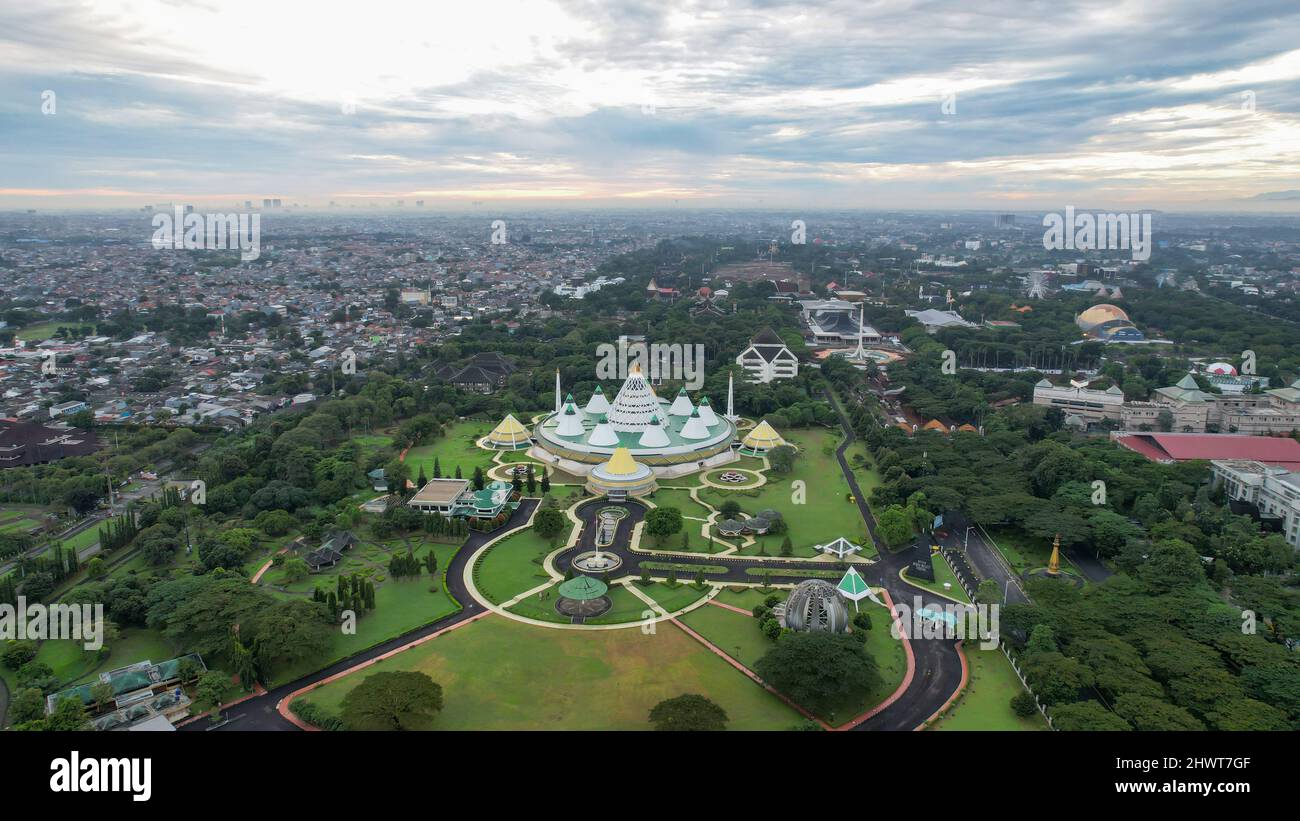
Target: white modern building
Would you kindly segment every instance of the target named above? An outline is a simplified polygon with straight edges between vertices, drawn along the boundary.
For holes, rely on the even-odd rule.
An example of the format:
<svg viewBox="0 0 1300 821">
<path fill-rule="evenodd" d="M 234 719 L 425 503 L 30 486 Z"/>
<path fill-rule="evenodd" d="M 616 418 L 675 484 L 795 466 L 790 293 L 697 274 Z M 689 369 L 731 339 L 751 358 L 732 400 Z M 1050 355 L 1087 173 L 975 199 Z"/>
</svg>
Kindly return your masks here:
<svg viewBox="0 0 1300 821">
<path fill-rule="evenodd" d="M 1223 483 L 1229 499 L 1250 504 L 1256 508 L 1262 520 L 1281 520 L 1281 531 L 1289 544 L 1300 549 L 1300 473 L 1292 472 L 1285 468 L 1248 460 L 1213 460 L 1211 464 L 1214 484 Z"/>
<path fill-rule="evenodd" d="M 766 328 L 752 339 L 749 346 L 738 355 L 735 361 L 744 369 L 750 382 L 769 383 L 778 379 L 789 379 L 797 376 L 799 363 L 797 357 L 773 330 Z"/>
</svg>

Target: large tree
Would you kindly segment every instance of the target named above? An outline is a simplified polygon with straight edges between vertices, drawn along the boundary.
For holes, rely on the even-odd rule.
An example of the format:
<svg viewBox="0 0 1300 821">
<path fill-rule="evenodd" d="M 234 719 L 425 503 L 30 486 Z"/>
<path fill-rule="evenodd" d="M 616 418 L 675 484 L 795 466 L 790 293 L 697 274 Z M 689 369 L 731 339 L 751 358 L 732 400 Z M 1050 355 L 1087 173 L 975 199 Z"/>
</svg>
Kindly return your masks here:
<svg viewBox="0 0 1300 821">
<path fill-rule="evenodd" d="M 342 718 L 347 728 L 355 730 L 406 730 L 422 728 L 443 706 L 442 688 L 423 673 L 410 671 L 379 672 L 368 677 L 345 696 L 342 702 Z"/>
<path fill-rule="evenodd" d="M 657 731 L 723 731 L 729 719 L 724 709 L 706 697 L 696 694 L 685 694 L 659 702 L 650 710 L 649 719 Z"/>
<path fill-rule="evenodd" d="M 862 643 L 851 636 L 821 632 L 791 632 L 781 636 L 773 648 L 756 663 L 756 671 L 769 683 L 811 711 L 825 715 L 857 696 L 863 695 L 881 680 L 875 660 L 867 654 Z"/>
</svg>

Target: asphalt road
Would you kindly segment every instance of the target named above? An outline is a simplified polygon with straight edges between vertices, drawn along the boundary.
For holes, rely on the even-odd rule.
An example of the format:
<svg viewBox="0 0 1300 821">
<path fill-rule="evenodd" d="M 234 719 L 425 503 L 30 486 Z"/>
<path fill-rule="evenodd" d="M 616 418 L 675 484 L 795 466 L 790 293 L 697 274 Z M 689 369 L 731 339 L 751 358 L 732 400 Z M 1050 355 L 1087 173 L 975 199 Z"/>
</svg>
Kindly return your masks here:
<svg viewBox="0 0 1300 821">
<path fill-rule="evenodd" d="M 266 731 L 297 730 L 295 726 L 280 716 L 276 709 L 277 703 L 290 693 L 415 640 L 479 614 L 485 609 L 473 599 L 464 585 L 464 567 L 470 556 L 487 541 L 522 527 L 527 523 L 538 501 L 528 499 L 523 501 L 503 529 L 487 533 L 473 532 L 448 564 L 446 571 L 448 589 L 464 607 L 460 611 L 332 664 L 321 670 L 275 688 L 223 711 L 227 723 L 214 727 L 204 719 L 179 728 L 187 731 L 232 730 Z"/>
<path fill-rule="evenodd" d="M 461 611 L 381 644 L 226 710 L 226 723 L 213 727 L 205 721 L 194 722 L 181 729 L 193 731 L 218 730 L 252 730 L 269 731 L 297 729 L 275 711 L 276 704 L 290 693 L 385 652 L 479 614 L 483 609 L 464 588 L 464 564 L 484 542 L 524 525 L 538 502 L 526 499 L 502 531 L 472 534 L 446 568 L 448 587 L 465 608 Z M 960 687 L 962 666 L 955 640 L 915 638 L 910 641 L 915 660 L 915 673 L 907 690 L 890 706 L 855 728 L 859 730 L 913 730 L 940 709 Z M 911 606 L 919 595 L 922 604 L 941 606 L 950 602 L 900 580 L 899 571 L 911 562 L 911 552 L 889 553 L 876 535 L 876 523 L 844 454 L 855 438 L 849 422 L 834 402 L 846 438 L 835 455 L 854 495 L 860 513 L 877 548 L 879 560 L 863 573 L 870 583 L 886 588 L 895 602 Z M 745 558 L 699 554 L 692 556 L 665 556 L 662 560 L 688 565 L 713 565 L 727 567 L 727 573 L 706 576 L 711 581 L 756 581 L 745 569 L 760 566 L 828 569 L 837 565 L 824 562 L 764 562 L 763 557 Z M 614 544 L 625 545 L 631 528 L 644 517 L 645 507 L 629 502 L 630 515 L 622 521 Z M 579 547 L 557 557 L 557 567 L 564 570 L 573 554 L 590 549 L 594 532 L 588 523 L 579 541 Z M 612 550 L 626 563 L 621 572 L 637 572 L 636 563 L 647 559 L 644 553 L 632 553 L 624 546 Z M 587 522 L 600 505 L 594 503 L 578 511 Z M 678 575 L 688 579 L 689 571 Z"/>
</svg>

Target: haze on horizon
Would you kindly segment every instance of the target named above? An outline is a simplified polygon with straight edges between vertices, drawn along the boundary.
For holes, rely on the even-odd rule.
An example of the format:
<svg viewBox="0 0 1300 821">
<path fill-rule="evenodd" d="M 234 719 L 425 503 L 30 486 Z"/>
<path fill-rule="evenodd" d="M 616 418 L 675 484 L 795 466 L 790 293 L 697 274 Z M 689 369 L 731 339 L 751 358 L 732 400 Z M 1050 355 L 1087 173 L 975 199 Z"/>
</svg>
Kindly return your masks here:
<svg viewBox="0 0 1300 821">
<path fill-rule="evenodd" d="M 505 0 L 490 3 L 372 1 L 362 4 L 219 0 L 184 6 L 167 0 L 35 1 L 0 11 L 0 208 L 133 208 L 169 201 L 221 207 L 272 196 L 315 206 L 425 201 L 431 209 L 492 202 L 502 207 L 681 206 L 711 208 L 1059 209 L 1065 205 L 1180 210 L 1300 208 L 1300 7 L 1291 2 L 1022 2 L 985 14 L 962 2 L 785 2 Z M 46 91 L 53 92 L 54 112 L 42 112 Z"/>
</svg>

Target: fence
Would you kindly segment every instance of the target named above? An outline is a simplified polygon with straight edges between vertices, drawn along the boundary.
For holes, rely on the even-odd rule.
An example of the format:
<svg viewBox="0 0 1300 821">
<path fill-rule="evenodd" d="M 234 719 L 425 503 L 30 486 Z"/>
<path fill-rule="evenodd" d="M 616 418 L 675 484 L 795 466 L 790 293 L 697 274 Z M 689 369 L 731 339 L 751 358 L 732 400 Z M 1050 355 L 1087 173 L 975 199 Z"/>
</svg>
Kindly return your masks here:
<svg viewBox="0 0 1300 821">
<path fill-rule="evenodd" d="M 961 569 L 954 560 L 951 548 L 941 548 L 940 553 L 972 602 L 976 600 L 976 587 L 973 579 L 967 577 L 967 570 L 973 576 L 973 571 L 963 561 Z M 999 641 L 999 647 L 1027 692 L 1034 698 L 1036 707 L 1051 729 L 1055 730 L 1053 722 L 1045 706 L 1027 681 L 1016 660 L 1005 643 Z"/>
</svg>

